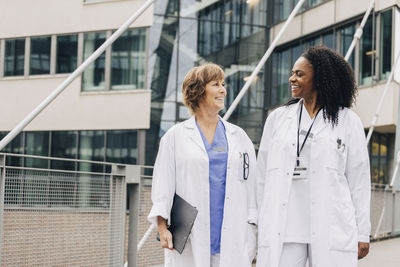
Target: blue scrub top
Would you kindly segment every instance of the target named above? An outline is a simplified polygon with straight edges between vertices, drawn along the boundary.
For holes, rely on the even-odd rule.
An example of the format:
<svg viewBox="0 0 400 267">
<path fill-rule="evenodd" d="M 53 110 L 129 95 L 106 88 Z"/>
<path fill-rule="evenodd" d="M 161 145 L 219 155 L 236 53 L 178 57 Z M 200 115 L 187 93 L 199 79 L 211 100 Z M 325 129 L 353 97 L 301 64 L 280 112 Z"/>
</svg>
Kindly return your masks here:
<svg viewBox="0 0 400 267">
<path fill-rule="evenodd" d="M 211 147 L 200 128 L 196 123 L 200 133 L 209 158 L 209 174 L 210 208 L 210 242 L 211 254 L 216 254 L 220 253 L 221 232 L 223 217 L 225 195 L 226 177 L 228 153 L 228 145 L 225 132 L 225 127 L 219 119 L 213 141 Z"/>
</svg>

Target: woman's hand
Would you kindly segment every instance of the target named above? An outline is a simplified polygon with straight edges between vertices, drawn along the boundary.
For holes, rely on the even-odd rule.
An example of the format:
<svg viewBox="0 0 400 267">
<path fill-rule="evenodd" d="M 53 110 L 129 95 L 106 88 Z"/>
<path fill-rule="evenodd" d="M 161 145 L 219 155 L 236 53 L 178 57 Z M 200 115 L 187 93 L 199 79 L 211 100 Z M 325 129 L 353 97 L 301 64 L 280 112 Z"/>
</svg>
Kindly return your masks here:
<svg viewBox="0 0 400 267">
<path fill-rule="evenodd" d="M 162 217 L 158 216 L 158 229 L 160 237 L 160 243 L 161 247 L 171 249 L 169 250 L 173 250 L 172 234 L 171 233 L 167 228 L 167 224 L 166 220 Z"/>
<path fill-rule="evenodd" d="M 369 243 L 363 242 L 358 242 L 358 259 L 362 259 L 363 258 L 368 254 L 369 250 Z"/>
</svg>

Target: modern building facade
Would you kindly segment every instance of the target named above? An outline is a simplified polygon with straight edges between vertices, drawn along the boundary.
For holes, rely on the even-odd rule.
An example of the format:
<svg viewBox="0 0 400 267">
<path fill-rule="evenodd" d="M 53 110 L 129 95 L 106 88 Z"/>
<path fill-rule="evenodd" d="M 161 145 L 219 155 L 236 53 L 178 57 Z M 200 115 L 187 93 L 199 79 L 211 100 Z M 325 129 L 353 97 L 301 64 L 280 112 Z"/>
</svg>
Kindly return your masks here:
<svg viewBox="0 0 400 267">
<path fill-rule="evenodd" d="M 144 138 L 145 130 L 149 127 L 150 95 L 146 79 L 149 29 L 153 21 L 153 9 L 149 8 L 130 26 L 129 30 L 101 55 L 98 59 L 34 120 L 26 128 L 4 151 L 9 152 L 31 154 L 46 156 L 117 162 L 132 164 L 140 163 L 140 140 Z M 38 2 L 24 1 L 1 1 L 0 46 L 0 89 L 2 101 L 1 108 L 0 130 L 2 137 L 9 131 L 66 79 L 70 73 L 88 57 L 145 2 L 140 0 L 130 1 L 96 1 L 84 0 L 62 1 L 43 1 Z M 93 168 L 90 166 L 64 166 L 71 169 Z M 50 162 L 34 162 L 32 166 L 42 167 Z M 23 162 L 24 166 L 30 166 L 30 162 Z"/>
</svg>

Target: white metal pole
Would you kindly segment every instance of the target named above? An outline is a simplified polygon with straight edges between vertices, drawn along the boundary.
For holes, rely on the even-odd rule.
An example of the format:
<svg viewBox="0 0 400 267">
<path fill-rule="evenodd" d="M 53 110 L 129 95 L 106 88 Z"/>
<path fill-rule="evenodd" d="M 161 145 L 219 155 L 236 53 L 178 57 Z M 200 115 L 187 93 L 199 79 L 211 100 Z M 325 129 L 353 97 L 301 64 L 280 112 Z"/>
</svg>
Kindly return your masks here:
<svg viewBox="0 0 400 267">
<path fill-rule="evenodd" d="M 369 143 L 371 137 L 375 127 L 377 120 L 379 116 L 380 111 L 382 107 L 384 99 L 389 88 L 391 80 L 393 79 L 394 73 L 396 69 L 396 67 L 400 57 L 400 51 L 399 51 L 395 59 L 395 61 L 392 67 L 391 72 L 387 81 L 383 92 L 379 103 L 375 114 L 373 118 L 372 119 L 371 125 L 369 129 L 369 131 L 367 135 L 367 143 Z"/>
<path fill-rule="evenodd" d="M 370 3 L 369 7 L 367 10 L 359 27 L 356 31 L 352 42 L 345 56 L 345 60 L 348 61 L 348 58 L 349 60 L 351 54 L 353 51 L 356 44 L 359 40 L 361 37 L 363 33 L 363 29 L 370 14 L 374 6 L 375 0 L 372 0 Z"/>
<path fill-rule="evenodd" d="M 84 70 L 102 54 L 106 49 L 109 46 L 142 14 L 155 0 L 148 0 L 113 34 L 88 58 L 66 79 L 45 99 L 30 113 L 12 130 L 0 141 L 0 151 L 20 133 L 23 129 L 55 99 L 68 85 L 80 75 L 82 74 Z"/>
<path fill-rule="evenodd" d="M 397 174 L 399 169 L 400 163 L 400 149 L 397 154 L 397 159 L 395 168 L 393 174 L 390 185 L 390 187 L 393 187 L 394 185 L 394 183 L 396 179 Z"/>
<path fill-rule="evenodd" d="M 155 225 L 153 224 L 151 224 L 147 231 L 146 231 L 144 235 L 140 241 L 137 246 L 137 252 L 139 252 L 148 238 L 151 234 L 154 229 L 156 229 Z"/>
<path fill-rule="evenodd" d="M 255 78 L 258 73 L 269 57 L 273 51 L 276 46 L 277 43 L 289 24 L 293 19 L 296 14 L 305 1 L 306 0 L 300 0 L 295 7 L 286 21 L 284 25 L 260 61 L 243 87 L 229 108 L 225 114 L 224 117 L 225 120 L 228 120 L 232 113 L 235 109 Z"/>
</svg>

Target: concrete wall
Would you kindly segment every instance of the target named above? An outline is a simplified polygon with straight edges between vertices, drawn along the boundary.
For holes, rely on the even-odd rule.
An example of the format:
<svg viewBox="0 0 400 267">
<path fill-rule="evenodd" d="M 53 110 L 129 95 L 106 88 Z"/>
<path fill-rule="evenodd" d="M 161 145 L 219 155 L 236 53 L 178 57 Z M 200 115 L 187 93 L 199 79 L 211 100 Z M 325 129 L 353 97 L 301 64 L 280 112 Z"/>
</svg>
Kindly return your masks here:
<svg viewBox="0 0 400 267">
<path fill-rule="evenodd" d="M 80 79 L 77 79 L 52 103 L 34 120 L 27 126 L 26 130 L 38 131 L 39 130 L 83 130 L 88 129 L 92 130 L 109 129 L 142 129 L 149 128 L 150 116 L 150 108 L 151 94 L 150 90 L 113 91 L 89 93 L 85 92 L 81 92 Z M 0 93 L 1 97 L 0 114 L 0 131 L 7 131 L 11 129 L 28 114 L 60 84 L 66 78 L 65 74 L 57 77 L 51 76 L 44 78 L 35 77 L 21 80 L 12 78 L 10 79 L 5 78 L 0 80 Z"/>
<path fill-rule="evenodd" d="M 359 93 L 357 98 L 356 103 L 353 109 L 360 117 L 362 121 L 365 128 L 369 128 L 371 124 L 372 119 L 375 113 L 382 95 L 386 82 L 385 81 L 373 87 L 364 87 L 359 88 Z M 398 116 L 398 107 L 399 91 L 400 85 L 395 82 L 391 82 L 390 86 L 384 99 L 384 103 L 383 105 L 376 124 L 378 126 L 377 130 L 381 132 L 395 132 L 395 125 L 397 124 Z"/>
<path fill-rule="evenodd" d="M 29 0 L 2 0 L 0 3 L 0 38 L 9 38 L 29 36 L 45 35 L 53 33 L 69 33 L 93 31 L 108 29 L 116 29 L 138 9 L 142 6 L 145 0 L 136 0 L 102 1 L 94 3 L 87 3 L 83 0 L 37 0 L 33 1 Z M 153 19 L 153 9 L 151 6 L 130 27 L 146 27 L 151 26 Z"/>
</svg>

